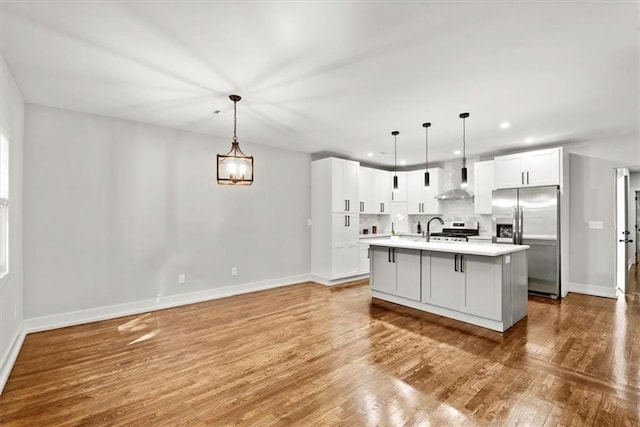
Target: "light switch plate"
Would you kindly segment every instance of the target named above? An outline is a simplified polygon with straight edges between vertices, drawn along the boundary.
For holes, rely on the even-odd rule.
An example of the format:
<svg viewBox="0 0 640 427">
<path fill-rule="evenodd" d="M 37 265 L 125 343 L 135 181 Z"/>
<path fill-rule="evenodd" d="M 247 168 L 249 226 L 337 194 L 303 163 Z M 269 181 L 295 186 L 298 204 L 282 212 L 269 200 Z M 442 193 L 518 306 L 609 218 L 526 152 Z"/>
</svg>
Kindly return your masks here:
<svg viewBox="0 0 640 427">
<path fill-rule="evenodd" d="M 601 221 L 589 221 L 589 228 L 592 229 L 603 229 L 603 222 Z"/>
</svg>

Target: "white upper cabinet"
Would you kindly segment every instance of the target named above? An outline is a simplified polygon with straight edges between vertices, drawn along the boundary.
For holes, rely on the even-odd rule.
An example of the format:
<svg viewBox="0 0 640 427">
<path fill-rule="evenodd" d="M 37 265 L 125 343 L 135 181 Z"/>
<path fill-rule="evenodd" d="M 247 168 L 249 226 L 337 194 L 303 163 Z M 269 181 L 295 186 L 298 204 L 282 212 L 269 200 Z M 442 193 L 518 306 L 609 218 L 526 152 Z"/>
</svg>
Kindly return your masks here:
<svg viewBox="0 0 640 427">
<path fill-rule="evenodd" d="M 381 214 L 390 214 L 390 210 L 392 194 L 392 176 L 388 171 L 380 170 L 374 170 L 376 190 L 374 194 L 374 202 L 376 213 Z"/>
<path fill-rule="evenodd" d="M 443 169 L 439 168 L 429 168 L 430 180 L 430 185 L 428 189 L 424 187 L 424 170 L 413 171 L 409 172 L 407 177 L 408 183 L 408 215 L 435 214 L 442 213 L 441 202 L 434 198 L 443 191 L 444 173 Z"/>
<path fill-rule="evenodd" d="M 374 195 L 376 191 L 376 181 L 375 170 L 367 167 L 360 167 L 358 179 L 359 193 L 359 202 L 358 211 L 361 213 L 373 213 L 375 201 Z"/>
<path fill-rule="evenodd" d="M 359 166 L 358 162 L 335 158 L 331 158 L 332 190 L 332 212 L 359 212 L 358 182 Z"/>
<path fill-rule="evenodd" d="M 495 186 L 497 189 L 508 188 L 514 188 L 538 186 L 551 185 L 560 185 L 560 160 L 562 153 L 562 148 L 553 148 L 503 156 L 495 157 Z"/>
<path fill-rule="evenodd" d="M 392 202 L 407 202 L 408 198 L 408 172 L 397 172 L 398 182 L 398 189 L 394 191 L 392 187 L 393 179 L 395 174 L 392 170 L 389 175 L 389 180 L 392 190 Z"/>
<path fill-rule="evenodd" d="M 492 214 L 492 192 L 495 188 L 495 164 L 493 160 L 489 161 L 479 161 L 474 164 L 474 211 L 478 214 Z"/>
<path fill-rule="evenodd" d="M 389 214 L 390 212 L 392 178 L 387 171 L 364 167 L 360 167 L 358 180 L 359 184 L 359 201 L 358 212 L 365 214 Z"/>
</svg>

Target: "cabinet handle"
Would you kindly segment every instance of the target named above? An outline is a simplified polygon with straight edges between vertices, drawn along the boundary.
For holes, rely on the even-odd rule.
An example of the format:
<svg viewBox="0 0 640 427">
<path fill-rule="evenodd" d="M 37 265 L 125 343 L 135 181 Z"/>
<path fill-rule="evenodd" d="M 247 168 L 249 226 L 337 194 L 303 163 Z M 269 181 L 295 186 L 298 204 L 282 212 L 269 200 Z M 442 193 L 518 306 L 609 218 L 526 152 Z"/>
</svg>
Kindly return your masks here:
<svg viewBox="0 0 640 427">
<path fill-rule="evenodd" d="M 384 210 L 384 203 L 381 203 L 381 211 L 383 214 Z"/>
<path fill-rule="evenodd" d="M 521 184 L 524 184 L 524 172 L 521 172 Z"/>
<path fill-rule="evenodd" d="M 529 171 L 527 171 L 526 174 L 526 179 L 528 185 L 529 183 Z"/>
<path fill-rule="evenodd" d="M 370 259 L 370 251 L 371 251 L 370 247 L 368 248 L 367 249 L 367 259 Z"/>
<path fill-rule="evenodd" d="M 350 200 L 347 200 L 347 211 L 350 211 Z"/>
<path fill-rule="evenodd" d="M 389 247 L 388 250 L 388 262 L 391 262 L 391 249 L 393 249 Z"/>
<path fill-rule="evenodd" d="M 454 254 L 454 271 L 458 272 L 458 254 Z"/>
<path fill-rule="evenodd" d="M 460 272 L 463 273 L 464 273 L 464 255 L 460 255 Z"/>
</svg>

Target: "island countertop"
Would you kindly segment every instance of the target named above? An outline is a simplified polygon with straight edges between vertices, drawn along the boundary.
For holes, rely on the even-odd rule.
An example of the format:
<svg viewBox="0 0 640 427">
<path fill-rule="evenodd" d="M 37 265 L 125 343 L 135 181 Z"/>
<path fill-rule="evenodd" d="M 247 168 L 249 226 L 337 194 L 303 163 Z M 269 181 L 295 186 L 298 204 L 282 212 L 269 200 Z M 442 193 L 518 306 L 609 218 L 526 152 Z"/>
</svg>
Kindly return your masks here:
<svg viewBox="0 0 640 427">
<path fill-rule="evenodd" d="M 429 242 L 417 240 L 401 239 L 397 240 L 389 238 L 374 238 L 372 239 L 360 239 L 360 242 L 375 246 L 421 250 L 437 252 L 444 252 L 460 254 L 488 256 L 499 256 L 522 251 L 529 249 L 528 245 L 499 244 L 493 243 L 436 242 Z"/>
</svg>

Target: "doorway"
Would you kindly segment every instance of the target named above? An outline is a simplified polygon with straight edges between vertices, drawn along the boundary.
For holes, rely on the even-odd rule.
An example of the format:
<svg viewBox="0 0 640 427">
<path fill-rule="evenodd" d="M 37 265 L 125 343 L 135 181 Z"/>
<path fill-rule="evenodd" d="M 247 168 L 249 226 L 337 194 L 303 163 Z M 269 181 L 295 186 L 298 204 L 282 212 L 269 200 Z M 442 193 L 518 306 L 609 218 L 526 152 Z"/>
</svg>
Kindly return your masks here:
<svg viewBox="0 0 640 427">
<path fill-rule="evenodd" d="M 638 262 L 639 262 L 640 234 L 639 226 L 640 222 L 640 166 L 631 168 L 616 168 L 616 175 L 616 249 L 616 281 L 618 289 L 625 294 L 640 295 L 640 286 Z"/>
</svg>

